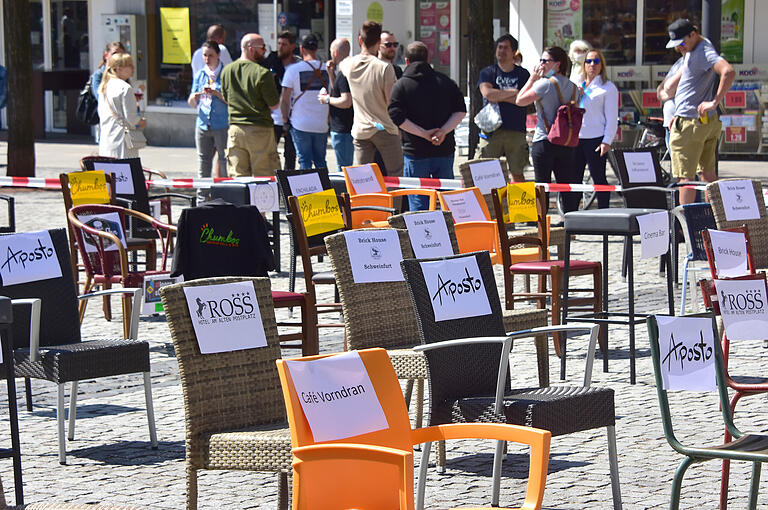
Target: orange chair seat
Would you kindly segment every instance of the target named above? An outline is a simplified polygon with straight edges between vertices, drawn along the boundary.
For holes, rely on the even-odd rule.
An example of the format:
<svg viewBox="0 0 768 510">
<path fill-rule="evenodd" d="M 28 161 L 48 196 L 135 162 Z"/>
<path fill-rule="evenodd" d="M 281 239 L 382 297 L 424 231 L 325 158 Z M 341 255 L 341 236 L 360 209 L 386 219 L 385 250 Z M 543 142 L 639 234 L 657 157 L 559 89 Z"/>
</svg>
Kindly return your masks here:
<svg viewBox="0 0 768 510">
<path fill-rule="evenodd" d="M 518 273 L 538 273 L 548 271 L 554 266 L 564 269 L 564 261 L 560 260 L 550 260 L 548 261 L 539 261 L 523 262 L 511 265 L 509 270 Z M 583 270 L 592 269 L 601 265 L 597 262 L 578 260 L 570 260 L 570 270 Z"/>
</svg>

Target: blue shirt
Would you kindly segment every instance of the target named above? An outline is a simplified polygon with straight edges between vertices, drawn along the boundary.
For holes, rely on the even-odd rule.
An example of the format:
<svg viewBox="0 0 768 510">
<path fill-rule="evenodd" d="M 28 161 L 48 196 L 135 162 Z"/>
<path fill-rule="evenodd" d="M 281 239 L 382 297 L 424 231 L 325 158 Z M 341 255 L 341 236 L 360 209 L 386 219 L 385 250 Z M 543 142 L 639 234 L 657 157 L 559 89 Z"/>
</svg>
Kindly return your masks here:
<svg viewBox="0 0 768 510">
<path fill-rule="evenodd" d="M 93 74 L 91 80 L 91 87 L 94 97 L 99 98 L 99 92 L 98 90 L 100 85 L 103 78 L 103 75 L 105 71 L 105 65 L 101 65 Z"/>
<path fill-rule="evenodd" d="M 699 117 L 697 108 L 700 103 L 713 100 L 716 93 L 715 86 L 717 75 L 713 67 L 721 58 L 710 41 L 706 39 L 702 39 L 693 50 L 688 52 L 684 58 L 682 73 L 674 98 L 675 106 L 675 116 L 692 119 Z M 710 117 L 718 115 L 716 109 L 708 113 Z"/>
<path fill-rule="evenodd" d="M 505 72 L 496 64 L 483 69 L 480 73 L 478 81 L 478 87 L 483 83 L 490 83 L 495 89 L 506 90 L 514 89 L 521 90 L 531 75 L 526 69 L 516 65 L 511 72 Z M 498 102 L 502 120 L 502 124 L 501 128 L 511 130 L 522 132 L 526 132 L 526 118 L 525 120 L 526 109 L 509 102 Z M 487 101 L 484 97 L 483 102 L 483 106 L 487 105 Z"/>
<path fill-rule="evenodd" d="M 229 125 L 227 104 L 218 98 L 214 96 L 209 106 L 205 106 L 202 100 L 198 100 L 198 112 L 196 126 L 203 131 L 221 129 L 226 129 Z M 208 76 L 205 71 L 205 69 L 201 69 L 197 74 L 193 80 L 191 93 L 202 92 L 204 88 L 208 85 Z M 211 88 L 221 91 L 221 74 L 220 72 Z"/>
</svg>

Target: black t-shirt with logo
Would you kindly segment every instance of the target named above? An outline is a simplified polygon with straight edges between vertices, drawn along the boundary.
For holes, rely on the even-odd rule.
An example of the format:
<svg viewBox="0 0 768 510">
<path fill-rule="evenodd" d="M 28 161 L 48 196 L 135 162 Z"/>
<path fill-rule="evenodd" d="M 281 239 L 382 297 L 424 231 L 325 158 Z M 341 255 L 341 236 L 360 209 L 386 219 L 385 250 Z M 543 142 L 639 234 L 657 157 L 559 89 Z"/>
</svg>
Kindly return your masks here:
<svg viewBox="0 0 768 510">
<path fill-rule="evenodd" d="M 351 132 L 353 121 L 354 112 L 353 107 L 345 109 L 330 106 L 329 112 L 330 116 L 330 130 L 334 132 L 343 133 L 347 133 Z M 343 93 L 351 93 L 348 82 L 346 78 L 337 68 L 333 87 L 330 92 L 330 97 L 338 98 Z"/>
<path fill-rule="evenodd" d="M 530 77 L 530 73 L 525 69 L 516 65 L 511 72 L 505 72 L 496 64 L 483 69 L 480 73 L 478 81 L 478 88 L 481 83 L 491 83 L 493 88 L 503 90 L 515 89 L 520 90 L 527 82 Z M 526 132 L 526 123 L 525 121 L 526 109 L 508 102 L 498 103 L 502 119 L 502 124 L 501 128 L 522 132 Z M 483 99 L 483 105 L 487 105 L 487 100 Z"/>
</svg>

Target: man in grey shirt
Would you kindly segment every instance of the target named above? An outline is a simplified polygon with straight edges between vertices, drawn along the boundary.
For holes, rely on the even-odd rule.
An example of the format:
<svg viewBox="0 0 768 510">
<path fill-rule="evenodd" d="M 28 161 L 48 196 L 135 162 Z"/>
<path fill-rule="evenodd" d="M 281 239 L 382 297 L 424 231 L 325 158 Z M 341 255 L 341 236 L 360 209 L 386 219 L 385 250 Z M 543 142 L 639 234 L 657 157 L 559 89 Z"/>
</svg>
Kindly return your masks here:
<svg viewBox="0 0 768 510">
<path fill-rule="evenodd" d="M 716 109 L 731 86 L 735 73 L 729 63 L 719 55 L 710 41 L 699 34 L 695 26 L 686 19 L 678 19 L 669 26 L 670 40 L 666 47 L 684 46 L 687 51 L 682 68 L 664 84 L 664 92 L 675 97 L 675 109 L 670 138 L 670 144 L 673 174 L 681 182 L 694 180 L 698 172 L 707 183 L 716 180 L 716 146 L 720 136 L 721 126 Z M 692 203 L 695 199 L 695 189 L 680 188 L 680 204 Z M 720 80 L 715 91 L 715 86 L 718 75 Z"/>
</svg>

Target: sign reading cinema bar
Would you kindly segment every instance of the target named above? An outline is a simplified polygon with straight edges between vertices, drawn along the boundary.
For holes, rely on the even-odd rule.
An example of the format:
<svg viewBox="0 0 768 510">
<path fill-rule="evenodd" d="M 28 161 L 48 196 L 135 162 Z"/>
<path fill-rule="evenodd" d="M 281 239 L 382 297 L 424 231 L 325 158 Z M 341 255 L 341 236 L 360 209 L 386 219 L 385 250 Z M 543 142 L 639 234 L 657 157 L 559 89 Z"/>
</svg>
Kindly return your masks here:
<svg viewBox="0 0 768 510">
<path fill-rule="evenodd" d="M 402 252 L 397 232 L 392 229 L 380 230 L 352 231 L 344 232 L 354 283 L 365 283 L 403 281 L 404 279 L 400 265 L 402 258 Z"/>
<path fill-rule="evenodd" d="M 430 297 L 436 322 L 479 316 L 490 315 L 491 310 L 486 291 L 475 256 L 420 263 Z"/>
<path fill-rule="evenodd" d="M 55 249 L 48 230 L 38 232 L 22 233 L 0 236 L 0 274 L 3 286 L 7 286 L 48 279 L 61 277 L 62 275 Z"/>
<path fill-rule="evenodd" d="M 711 318 L 657 316 L 659 340 L 660 366 L 664 390 L 674 390 L 714 391 L 716 387 L 714 338 Z"/>
<path fill-rule="evenodd" d="M 219 285 L 185 287 L 184 291 L 190 315 L 201 354 L 209 354 L 264 347 L 267 345 L 266 337 L 256 296 L 252 282 L 236 282 Z"/>
<path fill-rule="evenodd" d="M 409 236 L 412 247 L 416 258 L 433 258 L 453 255 L 453 248 L 451 244 L 449 232 L 445 221 L 445 217 L 442 211 L 431 211 L 412 214 L 407 214 L 403 216 Z"/>
<path fill-rule="evenodd" d="M 310 361 L 285 361 L 315 442 L 332 441 L 361 435 L 388 428 L 388 423 L 365 366 L 357 351 L 350 352 Z"/>
</svg>

